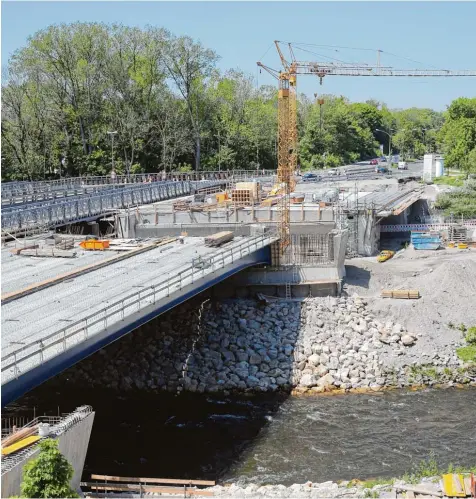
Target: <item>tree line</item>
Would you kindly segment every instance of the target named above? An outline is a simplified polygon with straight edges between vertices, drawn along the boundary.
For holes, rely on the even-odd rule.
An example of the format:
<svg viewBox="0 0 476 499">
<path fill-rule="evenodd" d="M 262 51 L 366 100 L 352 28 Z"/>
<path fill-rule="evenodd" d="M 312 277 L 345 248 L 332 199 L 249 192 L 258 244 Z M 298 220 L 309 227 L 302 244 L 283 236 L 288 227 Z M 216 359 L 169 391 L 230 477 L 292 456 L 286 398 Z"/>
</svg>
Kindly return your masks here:
<svg viewBox="0 0 476 499">
<path fill-rule="evenodd" d="M 75 23 L 51 26 L 30 37 L 26 46 L 15 52 L 8 63 L 2 82 L 2 178 L 8 180 L 50 178 L 56 176 L 99 175 L 110 174 L 112 167 L 118 173 L 132 173 L 195 169 L 199 170 L 277 168 L 277 89 L 272 86 L 257 86 L 253 77 L 238 70 L 220 72 L 217 68 L 219 54 L 187 36 L 176 36 L 163 28 L 149 27 L 144 29 L 95 23 Z M 439 150 L 445 153 L 449 165 L 476 171 L 476 99 L 456 99 L 444 114 L 428 109 L 391 110 L 383 103 L 372 100 L 362 103 L 352 103 L 343 96 L 324 95 L 319 97 L 322 106 L 301 94 L 298 98 L 299 157 L 302 168 L 323 168 L 375 157 L 382 143 L 386 154 L 392 134 L 392 150 L 408 157 L 416 157 Z"/>
</svg>

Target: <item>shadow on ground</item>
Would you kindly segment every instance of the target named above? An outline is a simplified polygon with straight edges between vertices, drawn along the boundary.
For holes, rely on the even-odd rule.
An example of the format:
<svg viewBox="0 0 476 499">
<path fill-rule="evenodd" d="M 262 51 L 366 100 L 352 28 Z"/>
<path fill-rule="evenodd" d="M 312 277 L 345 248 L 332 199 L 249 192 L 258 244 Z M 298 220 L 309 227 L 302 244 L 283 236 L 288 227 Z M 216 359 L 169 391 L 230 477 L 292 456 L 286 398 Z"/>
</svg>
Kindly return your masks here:
<svg viewBox="0 0 476 499">
<path fill-rule="evenodd" d="M 233 345 L 241 344 L 238 340 L 249 334 L 250 346 L 236 347 L 235 351 L 260 352 L 264 360 L 268 353 L 287 375 L 286 379 L 290 384 L 293 361 L 293 347 L 298 335 L 286 337 L 286 341 L 280 341 L 280 310 L 287 305 L 282 302 L 276 310 L 265 304 L 248 300 L 240 307 L 239 313 L 222 302 L 211 301 L 210 306 L 218 315 L 217 324 L 209 331 L 206 313 L 203 320 L 205 329 L 203 337 L 194 346 L 192 340 L 196 337 L 197 311 L 204 298 L 199 296 L 195 301 L 166 313 L 106 348 L 106 352 L 98 352 L 76 366 L 87 365 L 88 370 L 71 368 L 31 392 L 6 408 L 4 416 L 54 415 L 69 412 L 81 405 L 91 405 L 96 413 L 84 471 L 83 479 L 88 480 L 91 473 L 121 476 L 205 479 L 217 480 L 224 476 L 236 462 L 240 461 L 287 397 L 287 393 L 260 392 L 256 394 L 202 393 L 176 390 L 171 391 L 123 390 L 124 377 L 141 377 L 148 374 L 150 379 L 154 379 L 157 367 L 153 362 L 167 363 L 171 361 L 171 350 L 158 351 L 159 345 L 179 344 L 180 348 L 175 360 L 181 367 L 189 353 L 201 346 L 219 351 L 217 344 L 226 336 Z M 236 362 L 213 357 L 213 362 L 198 354 L 196 366 L 206 381 L 212 367 L 219 370 Z M 261 323 L 264 329 L 244 331 L 230 324 L 226 329 L 221 324 L 247 319 L 252 324 L 252 317 Z M 169 381 L 177 384 L 177 369 L 169 367 L 159 374 Z M 117 389 L 106 388 L 104 380 L 110 380 L 112 371 Z M 263 376 L 272 376 L 272 361 L 268 359 L 268 371 L 261 366 Z M 275 338 L 275 343 L 269 344 L 262 338 L 266 335 Z M 256 374 L 250 358 L 250 378 Z"/>
<path fill-rule="evenodd" d="M 345 268 L 346 272 L 345 283 L 355 286 L 362 287 L 368 289 L 369 287 L 370 275 L 371 275 L 370 271 L 356 266 L 350 265 L 346 265 Z"/>
</svg>

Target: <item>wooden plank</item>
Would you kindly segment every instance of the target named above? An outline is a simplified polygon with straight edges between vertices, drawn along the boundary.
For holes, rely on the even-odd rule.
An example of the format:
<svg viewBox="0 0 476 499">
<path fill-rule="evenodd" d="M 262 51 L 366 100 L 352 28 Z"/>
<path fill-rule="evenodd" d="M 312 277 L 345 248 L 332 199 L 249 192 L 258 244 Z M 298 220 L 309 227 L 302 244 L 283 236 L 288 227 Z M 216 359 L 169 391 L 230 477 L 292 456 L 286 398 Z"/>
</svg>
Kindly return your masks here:
<svg viewBox="0 0 476 499">
<path fill-rule="evenodd" d="M 88 487 L 95 490 L 131 492 L 146 492 L 166 494 L 177 494 L 184 495 L 184 487 L 166 487 L 156 486 L 125 484 L 111 484 L 91 482 L 81 482 L 81 487 Z M 186 487 L 186 494 L 194 496 L 212 496 L 214 495 L 212 491 L 192 489 Z"/>
<path fill-rule="evenodd" d="M 214 481 L 200 480 L 178 479 L 151 478 L 137 477 L 120 477 L 116 476 L 102 475 L 92 474 L 90 479 L 109 481 L 138 483 L 142 482 L 147 483 L 161 483 L 168 484 L 191 485 L 213 486 L 217 483 Z"/>
<path fill-rule="evenodd" d="M 34 425 L 34 426 L 23 428 L 8 436 L 1 441 L 2 448 L 5 448 L 24 438 L 25 438 L 37 432 L 38 430 L 38 425 Z"/>
<path fill-rule="evenodd" d="M 2 456 L 5 456 L 11 454 L 31 445 L 37 442 L 41 437 L 36 435 L 32 435 L 25 438 L 5 448 L 2 448 Z"/>
<path fill-rule="evenodd" d="M 381 296 L 385 298 L 408 299 L 416 299 L 420 298 L 420 295 L 418 290 L 382 290 L 381 292 Z"/>
<path fill-rule="evenodd" d="M 405 485 L 395 486 L 394 484 L 393 488 L 396 490 L 399 490 L 407 492 L 412 492 L 418 494 L 430 496 L 443 497 L 442 493 L 435 490 L 431 490 L 422 486 L 409 486 Z"/>
<path fill-rule="evenodd" d="M 25 246 L 18 248 L 17 248 L 10 250 L 11 253 L 15 255 L 19 255 L 22 251 L 27 250 L 35 249 L 39 247 L 39 245 L 37 244 L 33 244 Z"/>
</svg>

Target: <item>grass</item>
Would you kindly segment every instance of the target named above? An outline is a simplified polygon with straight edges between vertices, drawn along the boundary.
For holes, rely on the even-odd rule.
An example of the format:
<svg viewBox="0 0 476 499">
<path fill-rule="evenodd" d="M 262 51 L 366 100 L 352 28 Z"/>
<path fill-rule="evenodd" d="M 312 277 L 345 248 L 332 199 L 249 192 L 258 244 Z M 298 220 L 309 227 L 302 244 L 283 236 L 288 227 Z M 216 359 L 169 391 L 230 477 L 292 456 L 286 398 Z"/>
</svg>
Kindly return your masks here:
<svg viewBox="0 0 476 499">
<path fill-rule="evenodd" d="M 418 365 L 414 366 L 410 366 L 410 378 L 413 380 L 420 376 L 429 378 L 433 380 L 438 380 L 439 376 L 438 370 L 433 366 L 423 365 Z"/>
<path fill-rule="evenodd" d="M 458 358 L 465 362 L 472 362 L 476 363 L 476 346 L 470 345 L 472 346 L 469 346 L 461 347 L 456 350 Z"/>
<path fill-rule="evenodd" d="M 468 345 L 476 345 L 476 327 L 470 327 L 467 331 L 465 336 L 465 340 Z"/>
<path fill-rule="evenodd" d="M 381 485 L 393 485 L 397 479 L 393 478 L 385 478 L 381 477 L 381 478 L 370 479 L 365 481 L 360 484 L 364 488 L 370 489 L 376 486 Z"/>
<path fill-rule="evenodd" d="M 446 176 L 438 177 L 433 179 L 433 183 L 435 184 L 446 185 L 457 187 L 462 187 L 464 183 L 465 177 L 460 175 L 458 176 L 450 177 Z"/>
<path fill-rule="evenodd" d="M 402 480 L 408 483 L 415 484 L 420 482 L 422 478 L 436 477 L 448 473 L 476 473 L 476 466 L 465 467 L 452 464 L 451 462 L 446 468 L 439 467 L 433 452 L 431 452 L 429 458 L 420 462 L 409 472 L 402 476 Z"/>
</svg>

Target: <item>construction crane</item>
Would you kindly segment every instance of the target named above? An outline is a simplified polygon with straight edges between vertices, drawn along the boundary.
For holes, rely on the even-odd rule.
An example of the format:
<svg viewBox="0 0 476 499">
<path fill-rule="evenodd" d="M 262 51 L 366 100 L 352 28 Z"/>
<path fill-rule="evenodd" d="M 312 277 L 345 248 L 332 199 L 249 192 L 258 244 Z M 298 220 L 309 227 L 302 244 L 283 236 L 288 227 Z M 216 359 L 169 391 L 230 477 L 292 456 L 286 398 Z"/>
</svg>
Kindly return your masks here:
<svg viewBox="0 0 476 499">
<path fill-rule="evenodd" d="M 397 69 L 380 65 L 380 56 L 381 50 L 377 51 L 377 66 L 371 66 L 364 64 L 334 63 L 297 60 L 294 54 L 292 43 L 287 43 L 291 60 L 286 59 L 280 45 L 281 41 L 274 41 L 281 62 L 282 70 L 276 70 L 269 67 L 260 62 L 256 64 L 265 70 L 278 80 L 278 154 L 277 185 L 274 189 L 282 194 L 278 207 L 280 211 L 279 223 L 280 246 L 282 255 L 290 244 L 290 195 L 294 187 L 294 173 L 297 167 L 298 152 L 297 119 L 297 96 L 296 92 L 297 80 L 297 75 L 313 75 L 318 77 L 321 85 L 324 77 L 332 75 L 337 76 L 368 76 L 435 77 L 476 76 L 476 71 L 424 70 L 418 70 Z"/>
</svg>

